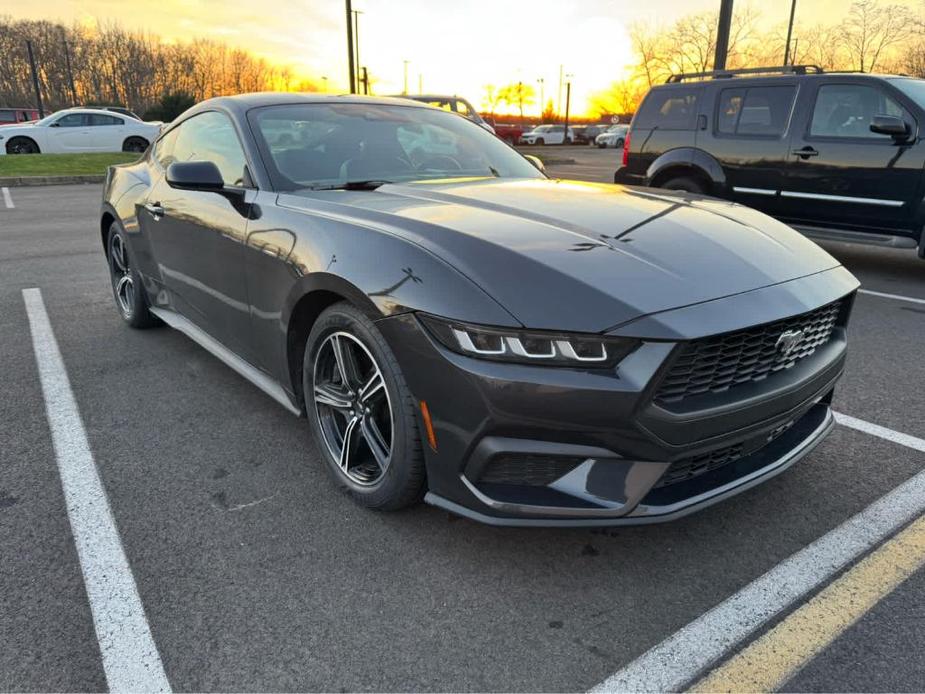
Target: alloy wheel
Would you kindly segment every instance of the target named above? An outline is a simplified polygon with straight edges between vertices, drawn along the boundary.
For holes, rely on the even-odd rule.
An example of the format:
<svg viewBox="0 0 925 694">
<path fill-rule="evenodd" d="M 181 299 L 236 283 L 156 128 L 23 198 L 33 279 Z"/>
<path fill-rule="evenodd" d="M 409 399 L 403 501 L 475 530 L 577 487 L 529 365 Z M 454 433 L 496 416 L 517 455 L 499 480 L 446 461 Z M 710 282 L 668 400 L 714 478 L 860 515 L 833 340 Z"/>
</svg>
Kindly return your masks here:
<svg viewBox="0 0 925 694">
<path fill-rule="evenodd" d="M 122 236 L 116 232 L 112 237 L 110 248 L 110 266 L 115 296 L 124 315 L 130 316 L 134 309 L 135 289 L 129 263 L 129 257 Z"/>
<path fill-rule="evenodd" d="M 325 445 L 343 474 L 353 483 L 364 486 L 372 486 L 380 481 L 391 463 L 394 425 L 390 399 L 380 368 L 369 350 L 355 337 L 348 332 L 338 331 L 328 336 L 316 352 L 313 370 L 313 400 Z"/>
</svg>

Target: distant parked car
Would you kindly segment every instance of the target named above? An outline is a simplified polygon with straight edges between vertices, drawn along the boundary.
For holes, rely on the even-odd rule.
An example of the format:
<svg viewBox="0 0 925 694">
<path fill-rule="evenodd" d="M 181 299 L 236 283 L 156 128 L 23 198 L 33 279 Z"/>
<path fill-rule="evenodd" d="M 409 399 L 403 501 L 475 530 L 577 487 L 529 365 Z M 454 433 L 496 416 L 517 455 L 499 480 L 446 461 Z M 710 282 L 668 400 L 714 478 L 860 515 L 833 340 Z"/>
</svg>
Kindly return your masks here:
<svg viewBox="0 0 925 694">
<path fill-rule="evenodd" d="M 565 131 L 564 125 L 559 125 L 546 124 L 535 127 L 532 131 L 522 134 L 521 141 L 522 144 L 533 145 L 562 144 Z M 570 127 L 568 133 L 568 142 L 574 142 L 574 130 Z"/>
<path fill-rule="evenodd" d="M 160 125 L 141 121 L 98 109 L 73 108 L 57 112 L 34 123 L 5 127 L 0 130 L 0 154 L 66 153 L 85 152 L 144 152 L 160 132 Z"/>
<path fill-rule="evenodd" d="M 38 111 L 30 108 L 17 108 L 0 108 L 0 127 L 20 123 L 38 120 L 40 116 Z"/>
<path fill-rule="evenodd" d="M 594 145 L 597 136 L 606 130 L 610 126 L 603 124 L 594 124 L 586 126 L 584 133 L 584 138 L 587 144 Z"/>
<path fill-rule="evenodd" d="M 480 125 L 490 132 L 495 133 L 494 128 L 486 121 L 481 116 L 470 103 L 464 98 L 454 95 L 450 96 L 444 95 L 423 94 L 417 95 L 403 94 L 396 97 L 410 99 L 452 112 L 457 113 Z"/>
<path fill-rule="evenodd" d="M 925 259 L 925 203 L 923 167 L 925 163 L 925 80 L 896 76 L 825 72 L 818 67 L 799 65 L 676 75 L 648 92 L 633 120 L 615 182 L 702 193 L 747 205 L 779 219 L 810 237 L 901 248 L 916 248 Z"/>
<path fill-rule="evenodd" d="M 629 125 L 614 124 L 610 126 L 596 137 L 594 142 L 600 148 L 623 148 L 626 136 L 629 131 Z"/>
<path fill-rule="evenodd" d="M 500 124 L 496 123 L 493 127 L 497 136 L 501 139 L 513 145 L 519 144 L 521 138 L 524 133 L 531 130 L 533 126 L 525 126 L 514 124 Z"/>
</svg>

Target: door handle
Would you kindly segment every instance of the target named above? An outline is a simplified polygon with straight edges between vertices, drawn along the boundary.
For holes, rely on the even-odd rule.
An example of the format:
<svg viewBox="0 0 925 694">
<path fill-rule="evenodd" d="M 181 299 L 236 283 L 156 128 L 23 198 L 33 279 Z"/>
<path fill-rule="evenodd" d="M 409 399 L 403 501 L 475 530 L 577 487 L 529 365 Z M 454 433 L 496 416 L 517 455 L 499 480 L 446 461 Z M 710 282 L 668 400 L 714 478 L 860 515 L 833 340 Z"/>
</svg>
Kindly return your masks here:
<svg viewBox="0 0 925 694">
<path fill-rule="evenodd" d="M 156 221 L 160 219 L 164 215 L 165 209 L 157 203 L 144 203 L 144 209 L 149 212 Z"/>
<path fill-rule="evenodd" d="M 806 146 L 801 149 L 792 150 L 792 154 L 800 157 L 804 159 L 807 159 L 814 156 L 818 156 L 819 152 L 811 146 Z"/>
</svg>

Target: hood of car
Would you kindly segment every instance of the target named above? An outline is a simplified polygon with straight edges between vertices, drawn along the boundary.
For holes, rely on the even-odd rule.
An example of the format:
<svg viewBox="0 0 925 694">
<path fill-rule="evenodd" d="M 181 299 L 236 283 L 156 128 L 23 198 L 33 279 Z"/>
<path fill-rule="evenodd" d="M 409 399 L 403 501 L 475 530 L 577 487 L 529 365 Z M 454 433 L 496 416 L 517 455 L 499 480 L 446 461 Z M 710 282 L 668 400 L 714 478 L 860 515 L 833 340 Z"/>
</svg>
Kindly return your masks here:
<svg viewBox="0 0 925 694">
<path fill-rule="evenodd" d="M 307 192 L 287 197 L 286 205 L 312 209 L 311 199 L 337 204 L 338 214 L 398 235 L 434 253 L 478 284 L 528 328 L 598 332 L 649 314 L 726 297 L 821 272 L 840 265 L 834 258 L 798 233 L 763 214 L 733 203 L 676 193 L 580 182 L 539 179 L 478 180 L 385 185 L 374 191 Z"/>
</svg>

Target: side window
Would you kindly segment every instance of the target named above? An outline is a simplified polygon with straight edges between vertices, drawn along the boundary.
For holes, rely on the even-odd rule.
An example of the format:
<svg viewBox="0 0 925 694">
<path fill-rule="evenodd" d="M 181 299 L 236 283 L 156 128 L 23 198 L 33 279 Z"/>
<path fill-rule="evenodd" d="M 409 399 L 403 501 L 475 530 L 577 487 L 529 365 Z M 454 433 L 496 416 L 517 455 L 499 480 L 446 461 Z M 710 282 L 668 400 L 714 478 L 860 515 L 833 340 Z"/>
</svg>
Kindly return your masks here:
<svg viewBox="0 0 925 694">
<path fill-rule="evenodd" d="M 718 104 L 718 110 L 716 118 L 716 127 L 718 133 L 731 135 L 735 133 L 744 100 L 745 90 L 741 89 L 728 89 L 721 92 Z"/>
<path fill-rule="evenodd" d="M 112 116 L 97 114 L 89 114 L 89 125 L 94 126 L 101 126 L 122 125 L 123 123 L 122 119 Z"/>
<path fill-rule="evenodd" d="M 456 111 L 460 114 L 467 117 L 471 116 L 471 112 L 466 102 L 462 101 L 455 102 L 456 106 Z"/>
<path fill-rule="evenodd" d="M 161 138 L 155 143 L 152 155 L 161 167 L 166 168 L 173 160 L 173 151 L 180 127 L 173 129 Z"/>
<path fill-rule="evenodd" d="M 787 127 L 796 90 L 794 86 L 771 86 L 724 90 L 721 94 L 718 106 L 717 121 L 717 132 L 722 134 L 746 136 L 754 135 L 779 137 L 784 133 Z"/>
<path fill-rule="evenodd" d="M 86 114 L 75 113 L 66 115 L 56 121 L 57 125 L 60 127 L 83 127 L 88 124 Z"/>
<path fill-rule="evenodd" d="M 652 91 L 645 100 L 637 116 L 636 126 L 645 129 L 657 128 L 663 130 L 692 130 L 694 126 L 700 89 L 669 88 Z"/>
<path fill-rule="evenodd" d="M 820 87 L 816 99 L 810 129 L 810 136 L 826 137 L 864 138 L 874 140 L 890 140 L 889 136 L 871 132 L 869 127 L 875 115 L 889 115 L 901 117 L 908 121 L 912 120 L 906 111 L 894 100 L 881 90 L 872 86 L 857 84 L 833 84 Z"/>
<path fill-rule="evenodd" d="M 215 163 L 227 185 L 241 186 L 244 182 L 245 156 L 231 121 L 222 113 L 211 111 L 193 117 L 180 125 L 174 130 L 177 134 L 170 155 L 172 161 L 210 161 Z"/>
</svg>

